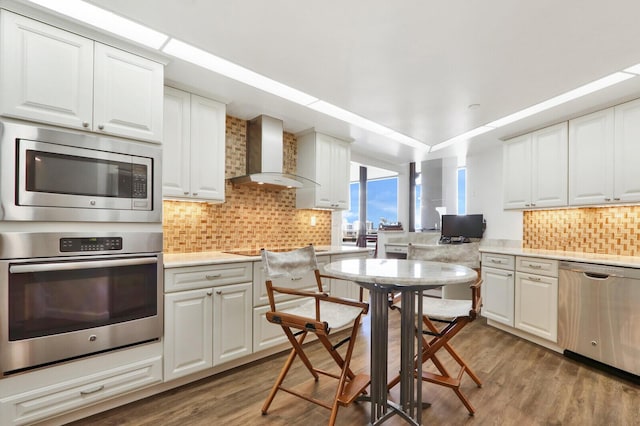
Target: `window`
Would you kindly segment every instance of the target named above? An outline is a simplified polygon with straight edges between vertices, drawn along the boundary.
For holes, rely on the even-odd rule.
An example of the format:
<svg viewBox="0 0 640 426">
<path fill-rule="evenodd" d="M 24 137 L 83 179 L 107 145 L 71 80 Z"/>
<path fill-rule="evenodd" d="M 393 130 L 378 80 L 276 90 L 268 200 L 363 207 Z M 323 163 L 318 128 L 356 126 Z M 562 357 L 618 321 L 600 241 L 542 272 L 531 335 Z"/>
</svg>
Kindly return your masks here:
<svg viewBox="0 0 640 426">
<path fill-rule="evenodd" d="M 467 210 L 466 207 L 466 168 L 462 167 L 457 169 L 457 214 L 465 215 Z"/>
<path fill-rule="evenodd" d="M 398 197 L 397 191 L 398 181 L 397 177 L 391 177 L 367 181 L 367 222 L 371 222 L 372 229 L 378 229 L 380 223 L 397 223 L 398 219 Z"/>
</svg>

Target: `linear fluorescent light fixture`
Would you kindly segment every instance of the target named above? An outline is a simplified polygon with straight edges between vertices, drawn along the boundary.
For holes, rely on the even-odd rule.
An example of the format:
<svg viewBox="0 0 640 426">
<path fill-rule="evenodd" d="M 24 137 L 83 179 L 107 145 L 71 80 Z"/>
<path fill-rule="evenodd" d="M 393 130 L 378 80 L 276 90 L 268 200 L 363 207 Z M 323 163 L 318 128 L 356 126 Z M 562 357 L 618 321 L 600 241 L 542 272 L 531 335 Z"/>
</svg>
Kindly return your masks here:
<svg viewBox="0 0 640 426">
<path fill-rule="evenodd" d="M 98 7 L 80 0 L 29 0 L 30 2 L 91 25 L 114 34 L 128 39 L 154 49 L 158 49 L 166 42 L 169 37 L 162 33 Z"/>
<path fill-rule="evenodd" d="M 628 68 L 624 69 L 624 72 L 633 74 L 638 75 L 640 75 L 640 64 L 637 64 Z"/>
<path fill-rule="evenodd" d="M 494 130 L 494 127 L 485 126 L 481 126 L 467 132 L 437 144 L 431 147 L 430 152 L 434 152 L 447 147 L 457 142 L 470 139 L 481 134 Z"/>
<path fill-rule="evenodd" d="M 489 127 L 498 128 L 538 113 L 578 98 L 605 88 L 634 77 L 634 75 L 623 72 L 617 72 L 572 90 L 550 99 L 487 124 Z"/>
<path fill-rule="evenodd" d="M 161 51 L 181 59 L 261 90 L 305 106 L 318 100 L 317 98 L 264 76 L 220 57 L 181 41 L 172 38 L 164 47 Z"/>
<path fill-rule="evenodd" d="M 587 84 L 557 96 L 499 119 L 438 144 L 434 145 L 429 151 L 432 152 L 442 149 L 455 143 L 462 140 L 467 140 L 473 137 L 512 123 L 546 110 L 613 85 L 634 77 L 640 74 L 640 64 L 624 69 L 624 72 L 616 72 Z"/>
</svg>

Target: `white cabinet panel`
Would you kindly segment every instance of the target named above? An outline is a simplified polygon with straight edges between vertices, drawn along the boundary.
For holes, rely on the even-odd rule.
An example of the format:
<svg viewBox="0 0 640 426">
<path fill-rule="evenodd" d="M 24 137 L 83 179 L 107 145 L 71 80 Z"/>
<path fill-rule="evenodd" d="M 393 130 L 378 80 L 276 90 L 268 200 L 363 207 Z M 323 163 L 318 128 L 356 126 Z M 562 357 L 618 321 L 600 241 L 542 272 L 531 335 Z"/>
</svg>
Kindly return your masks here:
<svg viewBox="0 0 640 426">
<path fill-rule="evenodd" d="M 331 279 L 331 295 L 355 300 L 359 300 L 360 296 L 360 289 L 361 287 L 354 282 L 338 279 Z M 361 253 L 359 254 L 351 254 L 331 255 L 330 261 L 333 262 L 344 259 L 365 258 L 369 257 L 367 253 Z"/>
<path fill-rule="evenodd" d="M 611 201 L 613 194 L 614 109 L 611 108 L 597 112 L 569 121 L 569 205 L 577 205 L 601 204 Z"/>
<path fill-rule="evenodd" d="M 640 100 L 637 100 L 616 106 L 614 110 L 615 120 L 614 188 L 613 202 L 636 202 L 640 201 L 640 167 L 638 167 L 638 160 L 640 157 Z"/>
<path fill-rule="evenodd" d="M 482 290 L 483 304 L 481 313 L 484 317 L 513 327 L 514 323 L 514 271 L 486 267 L 483 265 L 481 273 L 483 281 Z"/>
<path fill-rule="evenodd" d="M 214 304 L 213 309 L 214 315 L 213 346 L 213 364 L 217 365 L 252 353 L 252 283 L 241 283 L 214 288 Z"/>
<path fill-rule="evenodd" d="M 101 132 L 150 141 L 161 141 L 162 135 L 163 109 L 163 65 L 118 49 L 95 42 L 94 108 L 94 130 Z"/>
<path fill-rule="evenodd" d="M 503 151 L 503 169 L 504 209 L 511 209 L 552 207 L 565 206 L 567 202 L 568 171 L 567 158 L 568 143 L 567 138 L 567 123 L 563 122 L 510 140 L 505 143 Z"/>
<path fill-rule="evenodd" d="M 224 104 L 186 92 L 165 86 L 164 146 L 163 165 L 163 197 L 187 200 L 202 200 L 220 202 L 225 201 L 225 152 L 226 108 Z"/>
<path fill-rule="evenodd" d="M 93 103 L 93 41 L 31 19 L 2 10 L 0 25 L 0 102 L 2 115 L 10 116 L 29 120 L 75 128 L 92 129 Z"/>
<path fill-rule="evenodd" d="M 225 146 L 226 118 L 225 114 L 226 108 L 224 104 L 192 94 L 191 99 L 191 193 L 195 197 L 211 200 L 224 201 L 225 186 Z"/>
<path fill-rule="evenodd" d="M 298 134 L 297 174 L 317 182 L 320 186 L 314 187 L 297 189 L 296 196 L 296 208 L 349 209 L 350 155 L 350 146 L 348 142 L 317 132 Z"/>
<path fill-rule="evenodd" d="M 548 277 L 520 272 L 516 272 L 515 327 L 522 330 L 554 342 L 557 342 L 557 301 L 558 279 L 555 277 Z"/>
<path fill-rule="evenodd" d="M 253 308 L 253 348 L 254 352 L 258 352 L 286 342 L 288 341 L 284 332 L 281 326 L 271 323 L 266 318 L 266 313 L 270 311 L 269 305 Z M 295 299 L 278 303 L 281 309 L 291 309 L 307 301 L 303 299 Z"/>
<path fill-rule="evenodd" d="M 163 197 L 179 197 L 188 196 L 190 192 L 190 158 L 191 128 L 190 124 L 191 116 L 191 101 L 189 93 L 169 87 L 164 87 L 164 112 L 163 135 L 163 176 Z"/>
<path fill-rule="evenodd" d="M 166 381 L 209 368 L 213 366 L 213 352 L 212 348 L 213 334 L 212 289 L 200 289 L 174 293 L 165 295 L 164 366 L 164 377 Z"/>
</svg>

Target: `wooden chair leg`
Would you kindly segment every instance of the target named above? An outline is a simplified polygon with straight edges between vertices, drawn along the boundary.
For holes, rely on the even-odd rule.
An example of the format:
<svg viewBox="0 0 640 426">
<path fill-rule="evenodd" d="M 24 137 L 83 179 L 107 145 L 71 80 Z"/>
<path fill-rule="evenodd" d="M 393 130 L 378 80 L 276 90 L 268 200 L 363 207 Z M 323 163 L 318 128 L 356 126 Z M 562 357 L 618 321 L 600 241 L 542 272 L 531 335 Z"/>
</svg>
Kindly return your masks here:
<svg viewBox="0 0 640 426">
<path fill-rule="evenodd" d="M 303 343 L 307 333 L 305 332 L 301 334 L 298 341 L 293 335 L 293 334 L 289 328 L 283 327 L 289 340 L 293 340 L 292 344 L 293 346 L 286 361 L 281 370 L 268 396 L 263 405 L 262 410 L 263 415 L 267 414 L 269 408 L 276 394 L 280 388 L 297 355 L 301 355 L 301 360 L 303 357 L 307 360 L 305 364 L 316 380 L 318 380 L 318 374 L 313 369 L 308 359 L 302 350 L 301 345 Z"/>
</svg>

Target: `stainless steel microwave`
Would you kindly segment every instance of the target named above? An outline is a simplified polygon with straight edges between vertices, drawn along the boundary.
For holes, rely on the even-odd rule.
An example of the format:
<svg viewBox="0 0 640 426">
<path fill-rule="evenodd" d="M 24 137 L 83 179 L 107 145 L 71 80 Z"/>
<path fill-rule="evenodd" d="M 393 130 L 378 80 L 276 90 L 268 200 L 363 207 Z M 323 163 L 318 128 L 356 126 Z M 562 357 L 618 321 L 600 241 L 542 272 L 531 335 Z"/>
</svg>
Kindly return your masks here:
<svg viewBox="0 0 640 426">
<path fill-rule="evenodd" d="M 161 147 L 147 143 L 33 126 L 9 122 L 0 121 L 0 165 L 2 169 L 2 180 L 0 184 L 0 220 L 127 222 L 162 222 L 161 172 Z"/>
</svg>

